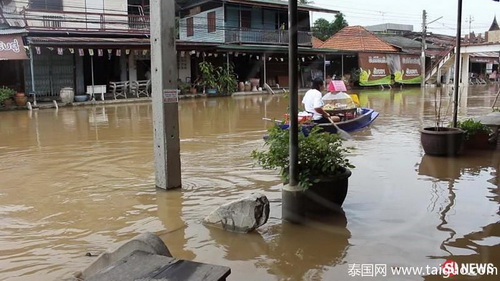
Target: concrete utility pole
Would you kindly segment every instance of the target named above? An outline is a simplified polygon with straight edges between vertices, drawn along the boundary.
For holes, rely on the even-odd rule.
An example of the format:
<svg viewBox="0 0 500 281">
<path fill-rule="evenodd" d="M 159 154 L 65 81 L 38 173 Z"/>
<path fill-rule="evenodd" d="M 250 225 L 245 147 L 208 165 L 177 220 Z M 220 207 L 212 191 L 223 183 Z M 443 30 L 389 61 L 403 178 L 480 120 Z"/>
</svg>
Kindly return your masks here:
<svg viewBox="0 0 500 281">
<path fill-rule="evenodd" d="M 421 57 L 421 74 L 422 78 L 421 83 L 421 87 L 425 86 L 426 73 L 425 64 L 425 57 L 426 43 L 427 23 L 426 24 L 427 17 L 426 10 L 423 10 L 422 19 L 422 32 Z"/>
<path fill-rule="evenodd" d="M 154 143 L 155 179 L 156 187 L 164 189 L 171 189 L 181 187 L 181 173 L 180 150 L 177 81 L 177 58 L 175 44 L 176 35 L 175 28 L 175 0 L 151 0 L 151 6 L 150 23 L 151 45 L 152 99 L 153 117 Z"/>
<path fill-rule="evenodd" d="M 297 120 L 298 112 L 298 36 L 297 32 L 298 12 L 297 13 L 298 8 L 297 1 L 293 0 L 289 0 L 289 11 L 288 15 L 289 29 L 289 87 L 290 123 L 289 131 L 290 137 L 290 177 L 289 186 L 298 186 L 298 168 L 297 170 L 298 162 L 298 118 Z"/>
</svg>

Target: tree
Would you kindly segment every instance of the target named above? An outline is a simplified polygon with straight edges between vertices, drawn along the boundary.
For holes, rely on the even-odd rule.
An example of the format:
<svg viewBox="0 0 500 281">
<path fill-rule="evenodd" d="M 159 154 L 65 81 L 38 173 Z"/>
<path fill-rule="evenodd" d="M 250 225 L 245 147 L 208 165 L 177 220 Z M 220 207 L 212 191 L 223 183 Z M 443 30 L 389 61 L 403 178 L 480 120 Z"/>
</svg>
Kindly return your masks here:
<svg viewBox="0 0 500 281">
<path fill-rule="evenodd" d="M 331 24 L 332 35 L 336 33 L 345 27 L 348 26 L 348 22 L 345 19 L 343 13 L 339 13 L 335 15 L 335 20 Z"/>
<path fill-rule="evenodd" d="M 335 20 L 330 23 L 326 19 L 322 18 L 317 19 L 314 23 L 312 28 L 313 32 L 313 35 L 321 40 L 326 40 L 343 28 L 349 25 L 348 24 L 344 17 L 343 13 L 339 13 L 335 15 Z"/>
<path fill-rule="evenodd" d="M 332 33 L 330 24 L 327 20 L 323 18 L 319 18 L 314 22 L 312 30 L 313 30 L 313 35 L 319 39 L 323 41 L 328 39 L 333 33 Z"/>
</svg>

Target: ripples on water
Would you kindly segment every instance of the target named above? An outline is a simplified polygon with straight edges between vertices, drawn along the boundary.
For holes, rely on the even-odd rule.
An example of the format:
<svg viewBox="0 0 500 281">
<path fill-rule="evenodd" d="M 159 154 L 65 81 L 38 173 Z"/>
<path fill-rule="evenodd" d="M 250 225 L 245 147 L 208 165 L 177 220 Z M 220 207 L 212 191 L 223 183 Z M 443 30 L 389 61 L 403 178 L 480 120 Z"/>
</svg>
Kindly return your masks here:
<svg viewBox="0 0 500 281">
<path fill-rule="evenodd" d="M 355 147 L 349 158 L 356 166 L 350 179 L 350 190 L 344 206 L 345 214 L 318 221 L 306 227 L 281 222 L 281 183 L 276 171 L 266 171 L 254 166 L 249 156 L 252 150 L 262 148 L 262 138 L 268 125 L 261 117 L 281 118 L 289 100 L 279 96 L 260 96 L 187 100 L 180 101 L 181 152 L 183 189 L 168 192 L 155 189 L 151 126 L 152 110 L 150 104 L 115 105 L 28 112 L 0 112 L 0 172 L 2 179 L 0 190 L 0 280 L 56 280 L 69 273 L 82 269 L 93 260 L 86 253 L 97 254 L 147 230 L 158 233 L 176 257 L 226 265 L 232 268 L 231 280 L 346 280 L 349 263 L 382 263 L 391 266 L 433 266 L 449 258 L 467 262 L 499 262 L 498 235 L 498 151 L 487 151 L 454 159 L 437 159 L 423 155 L 419 142 L 418 128 L 432 124 L 432 91 L 423 95 L 416 88 L 390 91 L 369 90 L 360 93 L 360 102 L 382 113 L 372 127 L 353 134 L 355 140 L 348 145 Z M 271 216 L 268 223 L 251 235 L 238 235 L 204 227 L 200 221 L 219 205 L 255 191 L 264 193 L 271 200 Z M 467 107 L 462 107 L 461 116 L 483 114 L 497 89 L 478 88 L 469 94 Z"/>
</svg>

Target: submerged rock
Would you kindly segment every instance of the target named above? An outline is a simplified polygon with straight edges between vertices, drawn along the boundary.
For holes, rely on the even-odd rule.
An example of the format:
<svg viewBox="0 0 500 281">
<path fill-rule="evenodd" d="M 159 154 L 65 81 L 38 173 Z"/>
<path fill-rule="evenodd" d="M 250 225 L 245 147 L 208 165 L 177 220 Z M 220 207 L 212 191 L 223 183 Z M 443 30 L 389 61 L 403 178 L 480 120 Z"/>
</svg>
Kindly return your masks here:
<svg viewBox="0 0 500 281">
<path fill-rule="evenodd" d="M 268 199 L 265 195 L 258 193 L 252 193 L 250 196 L 227 203 L 219 207 L 202 221 L 207 225 L 211 225 L 216 226 L 228 231 L 242 233 L 248 233 L 265 224 L 269 217 L 270 208 Z"/>
</svg>

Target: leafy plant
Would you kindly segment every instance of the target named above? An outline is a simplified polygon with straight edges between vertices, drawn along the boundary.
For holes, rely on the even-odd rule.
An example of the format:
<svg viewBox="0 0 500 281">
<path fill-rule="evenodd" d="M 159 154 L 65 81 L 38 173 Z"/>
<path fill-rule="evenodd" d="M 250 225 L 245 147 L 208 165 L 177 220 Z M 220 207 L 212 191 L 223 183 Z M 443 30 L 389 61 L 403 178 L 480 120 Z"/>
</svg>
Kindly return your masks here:
<svg viewBox="0 0 500 281">
<path fill-rule="evenodd" d="M 233 93 L 237 88 L 237 78 L 234 72 L 234 67 L 232 64 L 215 67 L 209 62 L 204 61 L 199 64 L 200 69 L 201 73 L 201 84 L 207 89 L 216 89 L 220 93 Z"/>
<path fill-rule="evenodd" d="M 350 150 L 342 146 L 343 140 L 336 134 L 323 133 L 321 128 L 317 126 L 311 128 L 307 127 L 299 126 L 299 136 L 298 173 L 299 186 L 306 189 L 314 183 L 324 178 L 343 173 L 346 168 L 355 168 L 346 157 L 346 153 Z M 283 180 L 288 183 L 290 177 L 289 170 L 289 130 L 282 129 L 277 124 L 268 130 L 268 137 L 265 142 L 265 146 L 268 146 L 268 150 L 263 151 L 253 150 L 251 156 L 265 169 L 278 169 Z M 303 132 L 308 132 L 307 137 Z"/>
<path fill-rule="evenodd" d="M 217 85 L 216 75 L 217 75 L 215 67 L 209 62 L 205 61 L 199 63 L 199 66 L 201 73 L 202 84 L 205 88 L 210 89 L 216 89 Z"/>
<path fill-rule="evenodd" d="M 233 64 L 226 64 L 223 66 L 221 66 L 217 68 L 217 78 L 216 76 L 217 82 L 217 89 L 220 93 L 224 93 L 227 94 L 235 92 L 237 88 L 237 78 L 234 72 L 234 68 Z"/>
<path fill-rule="evenodd" d="M 2 102 L 10 98 L 15 94 L 15 90 L 12 89 L 5 86 L 2 86 L 0 89 L 0 103 L 4 103 Z"/>
<path fill-rule="evenodd" d="M 492 130 L 487 126 L 478 121 L 476 121 L 473 119 L 467 119 L 467 120 L 459 122 L 457 122 L 457 127 L 463 130 L 465 139 L 467 140 L 469 139 L 474 135 L 482 133 L 491 134 Z"/>
</svg>

